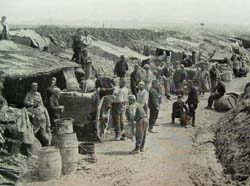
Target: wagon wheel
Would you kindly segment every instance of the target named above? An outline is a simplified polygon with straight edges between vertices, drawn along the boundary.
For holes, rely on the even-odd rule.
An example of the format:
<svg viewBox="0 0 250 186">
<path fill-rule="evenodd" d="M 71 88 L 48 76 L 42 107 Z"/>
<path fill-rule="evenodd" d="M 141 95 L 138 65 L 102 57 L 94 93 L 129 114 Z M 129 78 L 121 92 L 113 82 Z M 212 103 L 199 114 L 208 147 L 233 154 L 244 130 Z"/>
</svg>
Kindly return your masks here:
<svg viewBox="0 0 250 186">
<path fill-rule="evenodd" d="M 111 97 L 109 96 L 104 96 L 100 101 L 98 105 L 97 112 L 96 125 L 97 133 L 97 137 L 102 141 L 104 139 L 105 135 L 108 130 L 111 118 L 111 109 L 108 107 L 107 107 L 109 103 L 108 100 Z"/>
</svg>

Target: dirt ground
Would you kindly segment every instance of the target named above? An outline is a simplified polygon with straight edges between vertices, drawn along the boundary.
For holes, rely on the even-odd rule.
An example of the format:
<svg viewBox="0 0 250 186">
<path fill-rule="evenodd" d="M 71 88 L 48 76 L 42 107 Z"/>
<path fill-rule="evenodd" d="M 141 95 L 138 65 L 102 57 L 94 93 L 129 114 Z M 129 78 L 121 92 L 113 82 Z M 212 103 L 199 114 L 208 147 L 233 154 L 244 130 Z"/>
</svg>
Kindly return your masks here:
<svg viewBox="0 0 250 186">
<path fill-rule="evenodd" d="M 215 148 L 213 144 L 214 138 L 214 126 L 223 113 L 218 113 L 214 111 L 209 111 L 204 109 L 207 103 L 207 99 L 209 92 L 205 97 L 200 98 L 200 104 L 197 113 L 197 126 L 194 128 L 184 128 L 170 124 L 171 118 L 171 109 L 172 103 L 175 99 L 163 103 L 157 125 L 155 128 L 156 134 L 147 134 L 146 149 L 144 153 L 134 155 L 129 153 L 134 147 L 134 143 L 130 140 L 117 142 L 109 140 L 96 144 L 96 155 L 98 159 L 97 163 L 93 164 L 88 163 L 84 160 L 86 156 L 80 155 L 79 169 L 74 175 L 63 176 L 58 180 L 53 180 L 49 182 L 29 181 L 24 185 L 33 186 L 46 186 L 50 185 L 57 186 L 101 186 L 178 186 L 189 186 L 193 185 L 200 186 L 233 185 L 223 173 L 223 169 L 219 163 L 215 155 Z M 248 79 L 247 78 L 235 81 L 226 84 L 230 91 L 241 91 Z M 28 177 L 37 177 L 34 174 Z"/>
</svg>

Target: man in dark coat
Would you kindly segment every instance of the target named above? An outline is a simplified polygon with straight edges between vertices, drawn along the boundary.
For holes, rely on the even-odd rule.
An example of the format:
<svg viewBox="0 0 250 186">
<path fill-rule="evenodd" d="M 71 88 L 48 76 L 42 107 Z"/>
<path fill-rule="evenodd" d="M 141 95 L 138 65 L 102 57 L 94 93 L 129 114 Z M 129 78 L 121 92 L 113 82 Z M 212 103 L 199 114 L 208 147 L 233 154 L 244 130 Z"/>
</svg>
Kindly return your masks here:
<svg viewBox="0 0 250 186">
<path fill-rule="evenodd" d="M 132 72 L 130 76 L 130 80 L 131 84 L 130 83 L 131 89 L 132 94 L 136 96 L 137 98 L 138 91 L 138 87 L 139 83 L 141 80 L 141 74 L 139 70 L 139 66 L 137 65 L 134 66 L 134 71 Z"/>
<path fill-rule="evenodd" d="M 83 48 L 83 33 L 82 29 L 78 29 L 76 33 L 73 37 L 73 42 L 72 46 L 74 54 L 73 55 L 71 60 L 77 62 L 75 63 L 82 64 L 83 62 L 83 52 L 82 54 Z"/>
<path fill-rule="evenodd" d="M 192 126 L 195 126 L 195 114 L 196 114 L 195 112 L 198 106 L 199 100 L 198 95 L 198 91 L 194 86 L 192 81 L 190 79 L 189 84 L 189 92 L 188 97 L 186 101 L 186 102 L 188 105 L 189 114 L 190 120 L 192 117 Z"/>
<path fill-rule="evenodd" d="M 155 124 L 158 117 L 160 105 L 161 99 L 161 97 L 158 91 L 157 92 L 158 86 L 158 82 L 157 80 L 153 80 L 151 90 L 150 88 L 149 95 L 149 100 L 148 104 L 150 112 L 149 123 L 149 129 L 148 129 L 150 133 L 154 133 L 153 130 L 153 128 Z"/>
<path fill-rule="evenodd" d="M 169 99 L 170 99 L 170 93 L 172 76 L 173 70 L 170 66 L 170 64 L 171 63 L 167 62 L 166 61 L 165 66 L 162 70 L 162 75 L 164 84 L 165 94 L 166 98 Z"/>
<path fill-rule="evenodd" d="M 217 79 L 218 82 L 217 85 L 212 91 L 213 94 L 209 96 L 208 103 L 208 107 L 207 105 L 206 109 L 212 109 L 212 104 L 213 106 L 214 101 L 222 97 L 226 93 L 226 89 L 224 84 L 219 80 L 221 79 Z"/>
<path fill-rule="evenodd" d="M 49 106 L 49 101 L 50 97 L 54 94 L 53 93 L 54 88 L 58 88 L 56 85 L 56 81 L 57 81 L 55 77 L 52 77 L 51 81 L 51 85 L 47 88 L 46 95 L 46 100 L 45 105 L 48 106 Z"/>
<path fill-rule="evenodd" d="M 172 110 L 172 123 L 175 124 L 175 118 L 180 118 L 181 124 L 182 124 L 183 119 L 185 111 L 188 112 L 188 109 L 185 104 L 182 100 L 182 96 L 180 95 L 178 95 L 178 97 L 177 101 L 173 103 Z"/>
<path fill-rule="evenodd" d="M 114 73 L 114 75 L 116 75 L 121 78 L 124 78 L 129 68 L 126 60 L 124 55 L 122 55 L 120 59 L 121 60 L 117 62 L 115 66 Z"/>
<path fill-rule="evenodd" d="M 219 76 L 219 73 L 217 67 L 216 69 L 216 65 L 213 65 L 210 70 L 209 72 L 211 81 L 211 85 L 212 87 L 210 88 L 214 89 L 216 87 L 216 83 Z"/>
<path fill-rule="evenodd" d="M 62 91 L 58 88 L 54 88 L 53 90 L 53 94 L 50 98 L 49 103 L 49 109 L 51 120 L 52 129 L 57 132 L 58 128 L 56 125 L 55 120 L 60 118 L 61 116 L 62 111 L 63 113 L 64 107 L 65 106 L 60 105 L 59 99 L 61 92 Z"/>
</svg>

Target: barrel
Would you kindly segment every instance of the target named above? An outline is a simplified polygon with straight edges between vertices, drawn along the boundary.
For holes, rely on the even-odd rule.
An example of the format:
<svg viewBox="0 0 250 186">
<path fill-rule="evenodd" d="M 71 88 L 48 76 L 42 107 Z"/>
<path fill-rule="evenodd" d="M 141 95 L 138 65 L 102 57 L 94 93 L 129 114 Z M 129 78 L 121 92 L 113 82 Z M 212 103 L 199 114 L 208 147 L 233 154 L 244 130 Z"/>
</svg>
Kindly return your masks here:
<svg viewBox="0 0 250 186">
<path fill-rule="evenodd" d="M 232 79 L 232 72 L 230 71 L 226 71 L 222 73 L 221 76 L 221 80 L 226 82 L 230 82 Z"/>
<path fill-rule="evenodd" d="M 38 174 L 41 180 L 43 181 L 47 181 L 53 179 L 57 179 L 60 177 L 62 168 L 61 158 L 59 149 L 53 146 L 48 146 L 50 147 L 43 147 L 40 151 L 38 158 Z"/>
<path fill-rule="evenodd" d="M 79 153 L 81 154 L 88 155 L 95 154 L 95 144 L 93 143 L 80 143 L 79 146 Z"/>
<path fill-rule="evenodd" d="M 57 144 L 60 150 L 61 157 L 62 161 L 62 174 L 66 175 L 69 174 L 73 173 L 76 171 L 78 162 L 78 144 L 77 137 L 75 133 L 72 133 L 68 134 L 58 134 L 57 137 Z"/>
<path fill-rule="evenodd" d="M 222 97 L 215 101 L 214 105 L 215 109 L 216 110 L 220 112 L 224 112 L 228 111 L 236 106 L 238 101 L 237 96 L 236 96 L 232 94 L 228 94 L 230 95 L 226 95 Z"/>
<path fill-rule="evenodd" d="M 58 129 L 57 134 L 64 134 L 73 133 L 73 125 L 74 119 L 72 118 L 59 118 L 61 119 L 56 119 L 55 122 L 57 125 Z"/>
</svg>

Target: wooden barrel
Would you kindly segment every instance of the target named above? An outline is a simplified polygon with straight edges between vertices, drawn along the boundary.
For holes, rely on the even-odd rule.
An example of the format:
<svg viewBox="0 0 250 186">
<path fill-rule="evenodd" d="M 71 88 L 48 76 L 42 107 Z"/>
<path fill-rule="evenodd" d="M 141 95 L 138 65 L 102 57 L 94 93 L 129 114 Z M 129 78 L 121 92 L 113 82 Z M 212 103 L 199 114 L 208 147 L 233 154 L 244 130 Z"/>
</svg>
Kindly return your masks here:
<svg viewBox="0 0 250 186">
<path fill-rule="evenodd" d="M 226 82 L 230 82 L 232 79 L 232 72 L 230 71 L 226 71 L 222 73 L 221 76 L 221 80 Z"/>
<path fill-rule="evenodd" d="M 61 119 L 56 119 L 55 121 L 58 127 L 58 131 L 57 132 L 58 134 L 62 134 L 73 133 L 73 125 L 74 119 L 72 118 L 59 118 Z"/>
<path fill-rule="evenodd" d="M 215 101 L 214 105 L 215 109 L 216 110 L 220 112 L 225 112 L 230 110 L 235 107 L 238 101 L 237 97 L 235 95 L 231 94 L 227 95 L 226 95 L 222 97 Z"/>
<path fill-rule="evenodd" d="M 78 160 L 78 144 L 77 137 L 75 133 L 71 133 L 69 134 L 58 134 L 57 137 L 57 144 L 60 150 L 61 157 L 62 161 L 62 174 L 67 175 L 65 174 L 70 174 L 75 172 L 77 168 Z"/>
<path fill-rule="evenodd" d="M 62 168 L 61 158 L 59 149 L 55 147 L 51 146 L 49 147 L 45 147 L 41 149 L 38 158 L 38 174 L 41 180 L 43 181 L 47 181 L 53 179 L 57 179 L 60 177 Z"/>
</svg>

